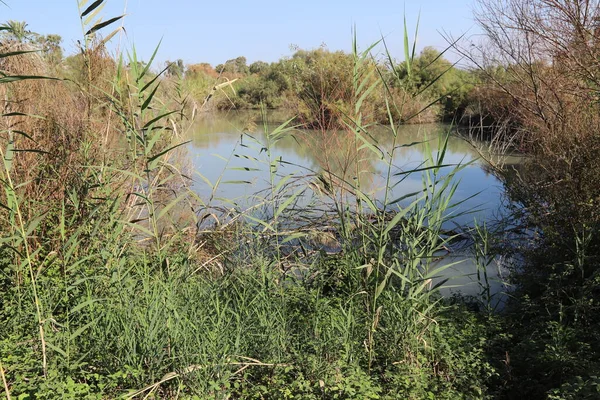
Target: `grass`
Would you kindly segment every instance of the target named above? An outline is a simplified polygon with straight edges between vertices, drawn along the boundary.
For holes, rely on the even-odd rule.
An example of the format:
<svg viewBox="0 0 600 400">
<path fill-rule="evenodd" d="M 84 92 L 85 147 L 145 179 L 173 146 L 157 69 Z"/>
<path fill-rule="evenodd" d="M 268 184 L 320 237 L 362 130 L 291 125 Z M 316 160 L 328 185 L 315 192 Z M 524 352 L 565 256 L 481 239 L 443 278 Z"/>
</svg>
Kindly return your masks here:
<svg viewBox="0 0 600 400">
<path fill-rule="evenodd" d="M 294 176 L 281 176 L 282 159 L 274 153 L 274 145 L 292 132 L 291 120 L 269 132 L 265 114 L 265 142 L 245 134 L 258 149 L 254 162 L 269 170 L 269 187 L 256 207 L 219 216 L 213 202 L 222 178 L 210 183 L 212 195 L 205 200 L 192 193 L 180 133 L 185 127 L 186 98 L 180 86 L 175 89 L 180 109 L 170 110 L 159 97 L 164 79 L 150 70 L 156 51 L 147 64 L 141 63 L 134 50 L 116 60 L 107 57 L 103 43 L 122 29 L 108 31 L 121 17 L 98 21 L 94 14 L 105 2 L 79 2 L 84 38 L 79 69 L 70 80 L 32 79 L 23 62 L 1 65 L 11 83 L 1 81 L 5 109 L 0 142 L 3 161 L 0 172 L 2 227 L 0 254 L 0 371 L 6 398 L 302 398 L 306 399 L 489 398 L 487 384 L 501 374 L 487 353 L 495 315 L 471 313 L 463 302 L 440 297 L 446 269 L 435 262 L 454 238 L 445 228 L 458 213 L 453 196 L 459 186 L 453 179 L 464 165 L 446 165 L 447 135 L 419 168 L 397 174 L 394 163 L 398 134 L 398 116 L 409 99 L 401 100 L 371 60 L 371 48 L 359 52 L 354 39 L 351 85 L 347 88 L 349 105 L 335 110 L 350 146 L 347 155 L 359 161 L 340 169 L 329 164 L 305 186 Z M 393 143 L 385 148 L 373 140 L 367 116 L 369 95 L 381 88 Z M 326 255 L 312 240 L 319 227 L 302 223 L 312 211 L 299 201 L 309 195 L 333 230 L 340 252 Z M 374 158 L 386 164 L 383 202 L 367 191 L 360 160 Z M 422 176 L 422 190 L 394 199 L 391 190 L 411 173 Z M 64 108 L 50 109 L 48 89 L 65 91 Z M 406 70 L 410 79 L 414 50 L 406 35 Z M 5 55 L 4 59 L 38 60 L 34 54 Z M 476 248 L 482 260 L 489 256 L 486 246 Z M 103 42 L 94 34 L 107 30 Z M 79 111 L 71 120 L 71 104 Z M 64 141 L 54 140 L 58 131 Z"/>
</svg>

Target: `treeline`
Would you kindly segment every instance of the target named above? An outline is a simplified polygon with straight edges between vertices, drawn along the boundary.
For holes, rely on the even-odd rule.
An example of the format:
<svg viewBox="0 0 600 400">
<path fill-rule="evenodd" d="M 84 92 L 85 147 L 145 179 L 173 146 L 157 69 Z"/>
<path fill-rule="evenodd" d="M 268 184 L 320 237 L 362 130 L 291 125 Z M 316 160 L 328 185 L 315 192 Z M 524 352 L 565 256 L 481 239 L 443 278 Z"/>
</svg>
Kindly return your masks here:
<svg viewBox="0 0 600 400">
<path fill-rule="evenodd" d="M 197 101 L 202 102 L 214 85 L 225 82 L 233 82 L 215 97 L 212 107 L 219 109 L 243 109 L 264 107 L 271 108 L 287 108 L 308 126 L 325 128 L 339 123 L 342 116 L 346 114 L 352 102 L 351 96 L 353 77 L 353 55 L 340 51 L 331 51 L 325 48 L 310 50 L 298 50 L 291 56 L 272 63 L 258 61 L 248 65 L 245 57 L 237 57 L 215 67 L 202 63 L 185 66 L 181 60 L 168 64 L 168 76 L 181 78 L 186 88 L 195 95 Z M 478 78 L 474 72 L 459 69 L 446 59 L 442 53 L 431 47 L 426 47 L 412 62 L 412 72 L 408 74 L 405 62 L 392 65 L 385 61 L 372 60 L 369 64 L 372 83 L 383 77 L 383 82 L 364 99 L 368 109 L 365 113 L 365 121 L 386 123 L 388 117 L 384 98 L 390 93 L 395 99 L 412 99 L 394 116 L 397 121 L 412 123 L 459 119 L 469 103 L 469 95 Z"/>
<path fill-rule="evenodd" d="M 187 65 L 180 59 L 174 62 L 166 61 L 164 75 L 168 79 L 178 81 L 179 89 L 189 93 L 197 106 L 205 110 L 250 109 L 264 107 L 275 109 L 286 109 L 308 127 L 333 128 L 340 125 L 352 102 L 353 55 L 342 51 L 331 51 L 325 48 L 309 50 L 298 49 L 293 55 L 272 63 L 258 61 L 248 65 L 246 57 L 241 56 L 214 67 L 207 63 L 200 63 Z M 440 121 L 462 122 L 466 111 L 477 98 L 474 88 L 481 79 L 481 74 L 475 70 L 459 69 L 445 58 L 443 53 L 431 47 L 426 47 L 411 62 L 410 75 L 406 67 L 406 61 L 390 63 L 390 60 L 371 60 L 368 67 L 372 83 L 379 84 L 364 101 L 367 107 L 363 117 L 365 122 L 387 123 L 388 117 L 385 100 L 388 96 L 403 104 L 402 110 L 395 110 L 393 116 L 396 121 L 406 123 L 424 123 Z M 84 80 L 78 75 L 84 70 L 82 54 L 64 56 L 61 46 L 62 38 L 57 35 L 41 35 L 28 30 L 26 22 L 10 21 L 11 38 L 31 49 L 39 50 L 41 55 L 54 72 L 80 83 Z M 106 63 L 114 62 L 105 54 Z M 156 74 L 160 71 L 154 69 L 148 72 Z"/>
</svg>

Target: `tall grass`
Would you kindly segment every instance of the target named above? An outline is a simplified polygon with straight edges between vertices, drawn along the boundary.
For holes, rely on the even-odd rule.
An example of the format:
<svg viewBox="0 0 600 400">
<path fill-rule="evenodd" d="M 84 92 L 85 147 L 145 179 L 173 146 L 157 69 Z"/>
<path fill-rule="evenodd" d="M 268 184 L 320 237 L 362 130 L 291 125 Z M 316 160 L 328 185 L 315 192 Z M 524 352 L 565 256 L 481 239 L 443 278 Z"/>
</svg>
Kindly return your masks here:
<svg viewBox="0 0 600 400">
<path fill-rule="evenodd" d="M 371 61 L 371 47 L 360 53 L 354 40 L 351 109 L 339 110 L 356 162 L 353 173 L 340 175 L 333 167 L 300 175 L 283 172 L 288 163 L 274 151 L 278 140 L 297 133 L 288 121 L 272 130 L 263 112 L 264 140 L 246 131 L 241 146 L 256 147 L 256 156 L 233 153 L 269 170 L 267 188 L 254 207 L 245 208 L 231 200 L 233 211 L 218 216 L 214 204 L 222 178 L 208 183 L 213 194 L 205 200 L 190 192 L 180 133 L 181 110 L 169 110 L 158 97 L 163 78 L 150 69 L 158 49 L 144 66 L 135 51 L 107 62 L 102 45 L 121 30 L 112 30 L 102 41 L 95 33 L 119 21 L 119 15 L 104 22 L 96 19 L 104 2 L 79 2 L 85 40 L 81 79 L 71 95 L 82 112 L 81 130 L 75 131 L 77 145 L 65 150 L 74 173 L 61 177 L 61 169 L 52 172 L 65 183 L 45 205 L 29 191 L 32 183 L 14 167 L 25 157 L 41 157 L 34 171 L 50 169 L 52 159 L 42 158 L 54 148 L 29 150 L 14 139 L 17 134 L 35 142 L 56 132 L 33 125 L 38 136 L 11 127 L 11 117 L 47 121 L 49 116 L 7 112 L 3 117 L 9 128 L 2 132 L 2 211 L 4 215 L 1 255 L 0 368 L 6 396 L 46 398 L 152 398 L 367 398 L 484 397 L 479 387 L 494 371 L 484 358 L 479 321 L 458 307 L 446 306 L 438 293 L 448 266 L 437 263 L 454 237 L 445 228 L 457 211 L 452 198 L 458 184 L 453 180 L 462 167 L 444 164 L 448 137 L 442 137 L 435 152 L 416 170 L 401 173 L 394 163 L 399 131 L 393 108 L 401 108 Z M 385 94 L 392 145 L 388 152 L 377 144 L 363 120 L 363 106 L 370 93 L 382 89 Z M 383 201 L 366 190 L 360 159 L 374 156 L 386 166 Z M 394 199 L 393 188 L 411 173 L 422 175 L 422 190 Z M 337 251 L 330 255 L 312 239 L 322 226 L 314 217 L 334 228 L 328 234 L 335 238 Z M 10 71 L 6 94 L 16 93 L 17 85 L 32 78 Z M 110 81 L 99 80 L 95 68 L 106 68 Z M 217 223 L 213 229 L 206 229 L 211 219 Z"/>
</svg>

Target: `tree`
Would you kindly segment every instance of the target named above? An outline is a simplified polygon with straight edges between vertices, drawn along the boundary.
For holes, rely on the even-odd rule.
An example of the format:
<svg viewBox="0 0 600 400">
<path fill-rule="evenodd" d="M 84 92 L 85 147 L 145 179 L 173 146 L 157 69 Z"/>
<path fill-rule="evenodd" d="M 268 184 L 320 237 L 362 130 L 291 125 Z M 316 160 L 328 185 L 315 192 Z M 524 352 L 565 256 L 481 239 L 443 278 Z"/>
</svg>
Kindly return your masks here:
<svg viewBox="0 0 600 400">
<path fill-rule="evenodd" d="M 19 43 L 25 43 L 30 41 L 34 36 L 32 32 L 27 29 L 28 24 L 24 21 L 18 21 L 10 20 L 1 26 L 5 29 L 3 32 L 3 36 L 7 37 L 9 40 L 13 40 Z"/>
<path fill-rule="evenodd" d="M 514 246 L 520 259 L 509 279 L 514 288 L 506 313 L 514 342 L 505 351 L 512 356 L 507 390 L 503 398 L 597 398 L 597 382 L 599 337 L 590 333 L 600 331 L 599 303 L 600 251 L 600 133 L 600 0 L 480 0 L 476 18 L 485 34 L 485 40 L 458 49 L 480 69 L 485 85 L 480 88 L 478 102 L 494 123 L 492 132 L 498 140 L 518 145 L 528 156 L 511 175 L 502 169 L 495 170 L 503 180 L 519 220 L 534 235 L 522 235 Z"/>
<path fill-rule="evenodd" d="M 566 106 L 575 104 L 576 100 L 586 101 L 597 98 L 600 85 L 600 0 L 480 0 L 476 18 L 486 35 L 484 43 L 471 43 L 469 48 L 460 51 L 479 67 L 493 84 L 490 89 L 508 96 L 516 106 L 507 112 L 520 124 L 536 124 L 537 129 L 557 124 L 564 119 Z M 502 71 L 500 76 L 485 72 L 497 71 L 499 66 Z M 581 108 L 577 105 L 574 110 Z"/>
<path fill-rule="evenodd" d="M 52 65 L 58 65 L 62 61 L 63 57 L 63 51 L 61 46 L 62 38 L 60 35 L 54 34 L 49 34 L 47 35 L 35 35 L 35 44 L 39 46 L 44 56 L 48 62 Z"/>
<path fill-rule="evenodd" d="M 182 59 L 179 59 L 175 62 L 167 61 L 166 64 L 167 66 L 166 75 L 171 77 L 175 77 L 179 78 L 184 76 L 185 71 L 185 67 L 184 63 Z"/>
<path fill-rule="evenodd" d="M 250 71 L 247 65 L 247 60 L 245 56 L 241 56 L 234 59 L 227 60 L 224 64 L 218 64 L 215 68 L 218 73 L 239 74 L 247 75 Z"/>
<path fill-rule="evenodd" d="M 200 75 L 208 76 L 209 77 L 215 78 L 219 75 L 212 67 L 209 63 L 199 63 L 197 64 L 193 64 L 188 66 L 185 72 L 186 77 L 194 78 Z"/>
<path fill-rule="evenodd" d="M 268 70 L 269 66 L 269 64 L 265 62 L 261 61 L 256 61 L 249 66 L 249 72 L 252 74 L 259 74 L 264 72 Z"/>
</svg>

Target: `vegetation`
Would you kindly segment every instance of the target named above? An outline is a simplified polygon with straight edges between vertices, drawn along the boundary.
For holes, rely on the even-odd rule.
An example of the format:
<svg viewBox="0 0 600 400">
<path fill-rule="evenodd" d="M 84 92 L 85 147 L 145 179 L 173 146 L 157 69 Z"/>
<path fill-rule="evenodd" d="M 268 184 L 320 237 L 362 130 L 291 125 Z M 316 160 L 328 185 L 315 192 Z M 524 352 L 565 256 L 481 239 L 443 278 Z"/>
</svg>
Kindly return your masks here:
<svg viewBox="0 0 600 400">
<path fill-rule="evenodd" d="M 259 61 L 247 66 L 246 57 L 237 57 L 213 68 L 206 63 L 188 66 L 182 83 L 188 88 L 193 88 L 195 100 L 201 103 L 215 84 L 236 80 L 230 91 L 220 93 L 212 105 L 219 109 L 234 109 L 259 108 L 263 105 L 269 108 L 285 108 L 298 117 L 297 121 L 309 127 L 332 128 L 343 124 L 343 116 L 352 106 L 353 55 L 339 51 L 333 52 L 324 47 L 312 50 L 297 49 L 292 56 L 270 64 Z M 365 106 L 365 121 L 387 123 L 388 119 L 385 103 L 386 96 L 392 93 L 397 102 L 407 103 L 402 115 L 394 115 L 395 120 L 405 122 L 428 122 L 457 119 L 467 105 L 468 94 L 475 78 L 472 73 L 456 68 L 444 58 L 442 53 L 429 47 L 413 59 L 413 69 L 409 80 L 403 63 L 393 68 L 394 60 L 370 60 L 373 82 L 380 79 L 376 69 L 385 77 L 382 84 L 368 96 Z"/>
<path fill-rule="evenodd" d="M 504 346 L 510 354 L 510 379 L 505 389 L 505 396 L 562 399 L 598 397 L 597 372 L 600 366 L 600 352 L 598 309 L 598 204 L 599 194 L 597 156 L 600 150 L 598 138 L 599 117 L 597 97 L 598 51 L 598 21 L 600 17 L 600 3 L 596 1 L 532 1 L 510 0 L 501 2 L 481 0 L 477 17 L 488 38 L 484 43 L 475 44 L 464 54 L 479 66 L 483 80 L 477 95 L 480 116 L 498 142 L 514 146 L 529 155 L 526 162 L 515 170 L 496 167 L 497 173 L 504 181 L 518 224 L 530 230 L 530 240 L 513 241 L 505 251 L 518 253 L 524 259 L 511 276 L 516 292 L 505 313 L 507 337 Z"/>
<path fill-rule="evenodd" d="M 490 41 L 463 52 L 479 69 L 459 70 L 431 47 L 417 55 L 406 34 L 404 62 L 397 62 L 386 49 L 384 61 L 371 57 L 372 48 L 344 53 L 321 49 L 296 51 L 291 57 L 269 64 L 238 57 L 218 66 L 169 62 L 160 72 L 151 69 L 158 50 L 144 63 L 134 50 L 113 60 L 104 45 L 124 28 L 116 27 L 123 16 L 98 19 L 104 1 L 79 1 L 83 37 L 78 54 L 64 58 L 58 36 L 30 33 L 25 22 L 8 21 L 0 30 L 0 91 L 3 109 L 0 132 L 0 384 L 5 398 L 135 398 L 378 399 L 597 398 L 600 391 L 600 321 L 598 317 L 598 177 L 597 28 L 600 6 L 596 1 L 481 0 L 478 18 Z M 491 163 L 489 167 L 504 183 L 513 213 L 495 225 L 487 222 L 454 228 L 460 202 L 453 198 L 459 184 L 454 178 L 466 165 L 447 165 L 447 135 L 442 135 L 424 161 L 415 170 L 398 172 L 393 160 L 401 148 L 397 128 L 404 123 L 461 118 L 493 139 L 490 144 L 521 149 L 529 160 L 513 168 Z M 200 110 L 263 106 L 264 140 L 257 139 L 249 129 L 242 133 L 245 146 L 256 150 L 252 161 L 269 173 L 268 190 L 256 194 L 250 209 L 216 196 L 223 177 L 212 182 L 190 167 L 181 137 Z M 481 297 L 441 297 L 450 264 L 438 262 L 466 236 L 475 257 Z M 284 176 L 275 145 L 292 134 L 310 146 L 342 148 L 340 159 L 323 155 L 322 170 Z M 510 279 L 514 289 L 503 309 L 497 309 L 486 270 L 497 257 L 514 260 Z M 368 191 L 368 162 L 382 162 L 385 191 L 381 200 Z M 296 116 L 270 131 L 265 107 L 285 107 Z M 414 174 L 422 179 L 421 190 L 395 199 L 393 189 Z M 192 190 L 192 176 L 199 176 L 213 192 L 204 199 Z M 388 127 L 385 145 L 379 143 L 372 125 L 384 122 Z M 297 124 L 314 129 L 303 136 L 296 133 Z"/>
</svg>

